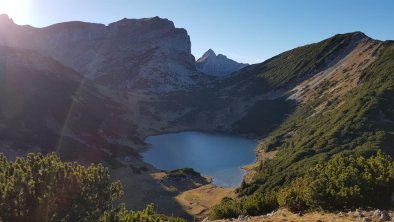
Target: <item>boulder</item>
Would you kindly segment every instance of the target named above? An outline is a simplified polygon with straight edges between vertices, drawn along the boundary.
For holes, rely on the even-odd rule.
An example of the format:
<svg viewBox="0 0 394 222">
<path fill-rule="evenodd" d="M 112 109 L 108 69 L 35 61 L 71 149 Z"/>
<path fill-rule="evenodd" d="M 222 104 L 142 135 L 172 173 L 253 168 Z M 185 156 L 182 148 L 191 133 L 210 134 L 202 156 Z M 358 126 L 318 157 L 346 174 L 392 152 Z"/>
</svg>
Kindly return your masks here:
<svg viewBox="0 0 394 222">
<path fill-rule="evenodd" d="M 373 214 L 375 217 L 380 217 L 382 213 L 379 209 L 378 209 L 374 211 Z"/>
<path fill-rule="evenodd" d="M 364 215 L 363 215 L 361 210 L 360 209 L 356 209 L 356 210 L 353 216 L 356 217 L 364 217 Z"/>
<path fill-rule="evenodd" d="M 389 221 L 390 220 L 390 216 L 388 212 L 386 211 L 382 211 L 380 215 L 380 220 L 385 221 Z"/>
<path fill-rule="evenodd" d="M 208 217 L 204 218 L 202 222 L 209 222 L 210 221 Z"/>
<path fill-rule="evenodd" d="M 267 214 L 268 217 L 270 217 L 274 216 L 275 212 L 273 210 L 272 212 Z"/>
<path fill-rule="evenodd" d="M 250 216 L 246 215 L 239 215 L 238 217 L 238 221 L 240 221 L 249 220 Z"/>
</svg>

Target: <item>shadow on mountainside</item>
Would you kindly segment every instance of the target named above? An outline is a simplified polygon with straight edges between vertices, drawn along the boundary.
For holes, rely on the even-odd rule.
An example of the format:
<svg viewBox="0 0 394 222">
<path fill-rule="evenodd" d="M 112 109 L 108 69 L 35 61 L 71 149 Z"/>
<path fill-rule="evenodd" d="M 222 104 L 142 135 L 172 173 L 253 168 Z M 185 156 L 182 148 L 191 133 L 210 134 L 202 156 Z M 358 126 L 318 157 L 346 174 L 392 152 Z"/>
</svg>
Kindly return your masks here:
<svg viewBox="0 0 394 222">
<path fill-rule="evenodd" d="M 187 213 L 180 204 L 176 201 L 175 197 L 183 192 L 209 183 L 208 179 L 205 182 L 203 178 L 196 178 L 192 180 L 168 178 L 166 172 L 161 172 L 151 167 L 147 170 L 139 172 L 134 171 L 132 167 L 125 166 L 114 169 L 111 170 L 111 177 L 116 180 L 120 180 L 124 187 L 124 197 L 119 201 L 125 203 L 128 209 L 137 210 L 143 210 L 147 204 L 153 203 L 157 212 L 163 214 L 186 218 L 191 219 L 193 216 Z M 148 164 L 141 162 L 137 164 L 133 161 L 133 166 L 146 166 Z"/>
</svg>

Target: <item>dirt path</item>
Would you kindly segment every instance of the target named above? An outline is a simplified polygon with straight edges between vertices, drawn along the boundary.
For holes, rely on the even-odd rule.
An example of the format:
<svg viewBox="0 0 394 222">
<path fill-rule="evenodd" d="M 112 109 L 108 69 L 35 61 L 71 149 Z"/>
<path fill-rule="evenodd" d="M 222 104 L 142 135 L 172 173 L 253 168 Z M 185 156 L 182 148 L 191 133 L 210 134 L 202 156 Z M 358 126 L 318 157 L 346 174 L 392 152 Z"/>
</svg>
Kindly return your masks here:
<svg viewBox="0 0 394 222">
<path fill-rule="evenodd" d="M 382 221 L 378 216 L 374 216 L 372 211 L 361 211 L 362 216 L 357 215 L 355 211 L 347 213 L 331 213 L 319 212 L 309 213 L 304 215 L 300 215 L 292 213 L 285 209 L 281 209 L 276 212 L 272 214 L 270 214 L 242 219 L 243 221 L 254 222 L 357 222 L 362 222 L 364 217 L 368 217 L 371 221 L 375 222 Z M 239 221 L 238 219 L 229 219 L 227 220 L 215 220 L 214 222 Z M 389 214 L 391 218 L 387 221 L 393 221 L 392 218 L 394 217 L 394 212 L 390 211 Z"/>
</svg>

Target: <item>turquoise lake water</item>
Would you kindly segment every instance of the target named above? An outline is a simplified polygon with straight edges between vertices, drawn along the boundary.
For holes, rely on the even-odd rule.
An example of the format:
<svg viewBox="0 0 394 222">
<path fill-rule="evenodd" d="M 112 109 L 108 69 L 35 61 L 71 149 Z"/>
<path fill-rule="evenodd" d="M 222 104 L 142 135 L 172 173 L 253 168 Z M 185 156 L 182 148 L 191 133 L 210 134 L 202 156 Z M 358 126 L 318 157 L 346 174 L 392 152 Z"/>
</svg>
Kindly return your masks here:
<svg viewBox="0 0 394 222">
<path fill-rule="evenodd" d="M 241 185 L 244 172 L 240 167 L 251 163 L 255 160 L 255 149 L 257 144 L 254 140 L 238 136 L 222 134 L 189 131 L 183 132 L 151 136 L 146 138 L 145 142 L 149 144 L 149 149 L 142 153 L 143 159 L 157 168 L 163 170 L 170 170 L 180 168 L 191 167 L 202 174 L 213 178 L 213 184 L 224 187 L 232 187 Z"/>
</svg>

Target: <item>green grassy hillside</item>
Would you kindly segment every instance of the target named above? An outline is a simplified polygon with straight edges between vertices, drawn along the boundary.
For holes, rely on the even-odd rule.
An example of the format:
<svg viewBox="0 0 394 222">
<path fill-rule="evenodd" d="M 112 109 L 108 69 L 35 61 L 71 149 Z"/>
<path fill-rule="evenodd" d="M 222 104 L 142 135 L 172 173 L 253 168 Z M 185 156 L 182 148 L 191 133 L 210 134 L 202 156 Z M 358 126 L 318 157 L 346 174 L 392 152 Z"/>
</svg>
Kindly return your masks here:
<svg viewBox="0 0 394 222">
<path fill-rule="evenodd" d="M 343 104 L 329 112 L 314 114 L 315 108 L 319 101 L 298 108 L 290 118 L 286 120 L 284 124 L 270 135 L 264 146 L 267 151 L 278 150 L 276 158 L 264 164 L 255 179 L 254 187 L 257 183 L 260 189 L 271 189 L 289 182 L 294 178 L 302 174 L 309 168 L 319 162 L 328 160 L 332 155 L 343 152 L 358 155 L 368 156 L 381 150 L 394 156 L 394 149 L 390 141 L 394 141 L 394 117 L 393 113 L 394 105 L 394 44 L 386 43 L 380 56 L 364 73 L 359 82 L 359 86 L 346 95 Z"/>
<path fill-rule="evenodd" d="M 275 89 L 286 88 L 311 74 L 324 69 L 333 61 L 338 60 L 344 57 L 348 51 L 355 47 L 351 42 L 363 38 L 367 38 L 364 34 L 357 32 L 356 33 L 340 34 L 320 42 L 296 48 L 278 55 L 264 62 L 246 67 L 235 73 L 222 81 L 219 87 L 236 89 L 238 94 L 253 95 L 266 93 Z"/>
<path fill-rule="evenodd" d="M 366 69 L 362 73 L 356 86 L 341 98 L 330 102 L 326 109 L 321 112 L 316 111 L 318 106 L 329 99 L 323 94 L 317 99 L 299 105 L 289 117 L 261 143 L 261 148 L 267 151 L 278 150 L 275 158 L 261 163 L 252 182 L 248 184 L 243 184 L 238 193 L 242 196 L 241 200 L 227 200 L 217 207 L 216 211 L 222 215 L 231 214 L 231 210 L 236 208 L 253 209 L 254 214 L 262 213 L 275 207 L 278 203 L 267 197 L 276 196 L 278 191 L 289 186 L 296 186 L 293 181 L 305 175 L 310 175 L 312 169 L 318 164 L 323 164 L 330 160 L 336 155 L 371 157 L 380 151 L 393 156 L 394 152 L 392 141 L 394 141 L 394 43 L 390 41 L 383 43 L 378 58 Z M 336 209 L 353 207 L 360 202 L 354 201 L 353 206 L 346 201 L 346 205 L 337 202 Z M 282 80 L 295 78 L 299 76 L 291 71 L 292 75 L 280 78 Z M 292 63 L 281 68 L 294 71 Z M 272 79 L 270 84 L 284 84 L 280 81 L 276 82 Z M 389 172 L 393 172 L 393 165 L 387 165 Z M 361 173 L 369 173 L 364 169 L 358 167 Z M 389 193 L 394 191 L 393 186 L 389 185 Z M 320 44 L 339 38 L 337 36 L 332 39 L 324 41 Z M 263 76 L 270 76 L 264 72 Z M 339 186 L 346 186 L 346 182 Z M 347 42 L 343 38 L 341 42 Z M 311 55 L 317 55 L 310 51 Z M 284 59 L 283 64 L 288 60 Z M 312 205 L 317 209 L 316 205 Z"/>
<path fill-rule="evenodd" d="M 343 34 L 336 35 L 320 42 L 296 48 L 292 50 L 285 52 L 262 63 L 249 66 L 241 70 L 220 82 L 217 86 L 221 91 L 225 95 L 230 93 L 239 96 L 247 98 L 266 95 L 267 98 L 263 99 L 246 109 L 246 113 L 243 117 L 233 124 L 234 131 L 238 133 L 251 133 L 258 136 L 265 136 L 276 128 L 295 111 L 296 106 L 295 102 L 287 99 L 287 91 L 304 80 L 310 78 L 318 72 L 325 70 L 347 56 L 357 45 L 359 41 L 370 38 L 359 32 Z"/>
</svg>

